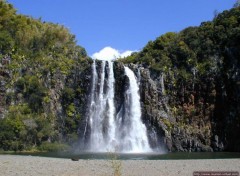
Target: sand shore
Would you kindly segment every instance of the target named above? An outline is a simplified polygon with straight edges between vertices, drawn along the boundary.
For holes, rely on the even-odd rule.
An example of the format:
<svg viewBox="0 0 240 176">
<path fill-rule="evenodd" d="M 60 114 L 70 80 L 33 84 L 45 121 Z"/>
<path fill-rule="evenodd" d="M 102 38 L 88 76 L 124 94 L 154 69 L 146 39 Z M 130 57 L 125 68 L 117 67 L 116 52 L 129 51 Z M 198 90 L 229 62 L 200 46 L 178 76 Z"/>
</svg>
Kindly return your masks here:
<svg viewBox="0 0 240 176">
<path fill-rule="evenodd" d="M 175 176 L 179 175 L 188 176 L 192 176 L 194 171 L 236 171 L 240 173 L 240 159 L 227 159 L 219 160 L 221 159 L 207 160 L 126 160 L 122 161 L 110 160 L 85 160 L 73 161 L 69 159 L 50 158 L 42 157 L 28 156 L 6 155 L 0 155 L 0 175 L 3 176 L 71 176 L 105 176 L 114 175 L 114 168 L 120 168 L 121 175 L 132 176 Z"/>
</svg>

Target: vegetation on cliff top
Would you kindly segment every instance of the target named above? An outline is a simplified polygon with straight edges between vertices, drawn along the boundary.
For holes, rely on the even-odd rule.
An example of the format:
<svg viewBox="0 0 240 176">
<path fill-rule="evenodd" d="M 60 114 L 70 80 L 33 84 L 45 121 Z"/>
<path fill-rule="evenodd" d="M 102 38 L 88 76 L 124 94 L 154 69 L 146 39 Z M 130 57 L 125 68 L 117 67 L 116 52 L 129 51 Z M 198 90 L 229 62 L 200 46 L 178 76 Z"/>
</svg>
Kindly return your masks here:
<svg viewBox="0 0 240 176">
<path fill-rule="evenodd" d="M 163 97 L 167 97 L 167 103 L 170 107 L 174 117 L 176 118 L 175 128 L 189 131 L 189 139 L 195 139 L 200 135 L 209 140 L 201 143 L 210 146 L 216 151 L 220 150 L 239 151 L 240 142 L 239 138 L 240 114 L 240 94 L 239 92 L 240 78 L 240 8 L 238 1 L 233 8 L 216 15 L 212 21 L 204 22 L 198 27 L 189 27 L 177 33 L 171 32 L 165 34 L 150 42 L 138 53 L 134 53 L 130 56 L 119 61 L 125 63 L 134 63 L 146 68 L 150 69 L 151 77 L 156 80 L 163 76 L 165 89 Z M 161 120 L 168 126 L 174 126 L 165 120 Z"/>
<path fill-rule="evenodd" d="M 75 36 L 69 33 L 68 29 L 60 25 L 51 23 L 43 22 L 39 18 L 38 20 L 27 16 L 17 14 L 12 5 L 3 0 L 0 0 L 0 67 L 2 84 L 4 88 L 1 91 L 1 106 L 6 109 L 5 118 L 0 119 L 0 148 L 7 150 L 21 150 L 39 146 L 46 141 L 56 142 L 60 141 L 59 136 L 60 130 L 57 124 L 57 116 L 45 108 L 50 106 L 52 89 L 59 89 L 57 83 L 61 78 L 63 83 L 66 77 L 71 74 L 72 69 L 78 66 L 81 67 L 81 63 L 88 62 L 88 58 L 84 49 L 76 44 Z M 72 113 L 74 110 L 74 105 L 70 104 L 66 111 L 68 121 L 71 122 Z M 67 104 L 67 96 L 72 97 L 70 88 L 65 87 L 64 92 L 63 104 Z M 59 92 L 61 97 L 61 90 Z"/>
<path fill-rule="evenodd" d="M 191 72 L 195 71 L 202 75 L 212 72 L 217 71 L 214 69 L 219 69 L 218 66 L 221 65 L 222 57 L 226 52 L 230 52 L 230 50 L 238 55 L 239 48 L 240 30 L 240 7 L 237 6 L 229 11 L 225 11 L 215 16 L 214 21 L 204 22 L 198 27 L 189 27 L 178 33 L 170 32 L 163 35 L 159 37 L 154 41 L 150 41 L 139 53 L 134 53 L 130 56 L 124 59 L 121 59 L 122 62 L 127 63 L 137 63 L 150 68 L 156 71 L 163 72 L 171 70 L 178 69 L 179 73 L 184 77 L 188 76 L 187 74 Z"/>
</svg>

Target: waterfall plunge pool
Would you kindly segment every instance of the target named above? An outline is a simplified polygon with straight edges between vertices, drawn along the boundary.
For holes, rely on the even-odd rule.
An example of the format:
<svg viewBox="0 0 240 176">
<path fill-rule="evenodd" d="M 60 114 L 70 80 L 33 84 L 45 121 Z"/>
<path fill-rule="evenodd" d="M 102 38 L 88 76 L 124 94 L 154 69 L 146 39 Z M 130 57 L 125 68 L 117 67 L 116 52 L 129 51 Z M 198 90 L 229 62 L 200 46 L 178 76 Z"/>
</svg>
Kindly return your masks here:
<svg viewBox="0 0 240 176">
<path fill-rule="evenodd" d="M 22 152 L 18 153 L 17 151 L 16 153 L 12 153 L 10 154 L 17 155 L 23 155 L 38 156 L 43 157 L 64 158 L 69 159 L 74 158 L 88 160 L 102 159 L 105 160 L 111 159 L 128 160 L 166 160 L 195 159 L 225 159 L 240 158 L 240 153 L 230 152 L 176 152 L 163 154 L 157 153 L 104 153 L 96 153 L 84 152 L 80 153 L 66 152 L 37 152 L 33 153 L 25 152 L 27 153 Z"/>
</svg>

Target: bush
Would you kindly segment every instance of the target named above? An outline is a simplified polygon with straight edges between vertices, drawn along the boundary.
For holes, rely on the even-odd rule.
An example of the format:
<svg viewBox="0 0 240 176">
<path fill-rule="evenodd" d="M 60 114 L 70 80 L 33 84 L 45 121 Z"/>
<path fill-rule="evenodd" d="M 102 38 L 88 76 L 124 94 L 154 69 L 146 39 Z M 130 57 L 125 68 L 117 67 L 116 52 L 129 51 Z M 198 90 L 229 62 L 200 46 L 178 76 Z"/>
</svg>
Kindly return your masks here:
<svg viewBox="0 0 240 176">
<path fill-rule="evenodd" d="M 50 152 L 51 150 L 51 152 L 56 151 L 64 151 L 69 150 L 70 146 L 69 146 L 66 144 L 54 142 L 55 143 L 45 142 L 44 142 L 37 148 L 41 151 L 46 151 Z"/>
</svg>

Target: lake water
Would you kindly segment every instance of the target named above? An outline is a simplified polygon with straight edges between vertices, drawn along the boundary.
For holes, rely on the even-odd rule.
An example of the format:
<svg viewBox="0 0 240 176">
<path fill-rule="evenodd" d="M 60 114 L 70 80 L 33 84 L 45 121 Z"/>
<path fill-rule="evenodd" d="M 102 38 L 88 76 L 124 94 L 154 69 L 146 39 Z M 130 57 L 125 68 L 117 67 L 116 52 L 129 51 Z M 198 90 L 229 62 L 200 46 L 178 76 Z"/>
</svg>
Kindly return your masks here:
<svg viewBox="0 0 240 176">
<path fill-rule="evenodd" d="M 12 153 L 14 154 L 20 155 L 24 155 L 39 156 L 44 157 L 65 158 L 69 158 L 90 159 L 111 159 L 132 160 L 168 160 L 189 159 L 225 159 L 236 158 L 240 158 L 240 153 L 222 152 L 195 152 L 187 153 L 183 152 L 171 153 L 163 154 L 155 153 L 137 154 L 109 153 L 80 153 L 60 152 L 46 152 L 44 153 Z"/>
</svg>

